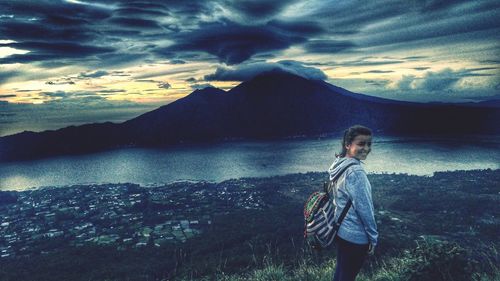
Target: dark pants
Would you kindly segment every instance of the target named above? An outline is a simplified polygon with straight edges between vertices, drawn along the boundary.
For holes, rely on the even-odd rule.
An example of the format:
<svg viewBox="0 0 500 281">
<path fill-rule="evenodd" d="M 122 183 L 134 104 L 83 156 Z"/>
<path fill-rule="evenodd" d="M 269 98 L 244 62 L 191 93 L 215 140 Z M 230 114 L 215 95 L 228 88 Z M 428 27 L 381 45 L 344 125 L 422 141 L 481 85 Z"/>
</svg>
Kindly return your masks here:
<svg viewBox="0 0 500 281">
<path fill-rule="evenodd" d="M 349 242 L 337 236 L 335 242 L 336 240 L 337 255 L 336 270 L 334 276 L 333 281 L 354 281 L 362 266 L 367 255 L 369 244 L 357 244 Z"/>
</svg>

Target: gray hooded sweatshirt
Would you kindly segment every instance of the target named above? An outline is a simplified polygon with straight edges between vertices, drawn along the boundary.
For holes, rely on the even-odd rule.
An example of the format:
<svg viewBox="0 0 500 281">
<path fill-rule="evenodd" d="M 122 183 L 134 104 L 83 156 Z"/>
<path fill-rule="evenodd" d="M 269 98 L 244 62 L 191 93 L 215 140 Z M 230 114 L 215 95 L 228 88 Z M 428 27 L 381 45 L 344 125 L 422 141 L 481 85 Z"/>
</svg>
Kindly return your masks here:
<svg viewBox="0 0 500 281">
<path fill-rule="evenodd" d="M 352 163 L 358 164 L 349 167 L 339 178 L 334 185 L 333 194 L 335 209 L 335 218 L 337 220 L 350 197 L 352 201 L 352 205 L 340 227 L 338 234 L 339 237 L 350 242 L 358 244 L 365 244 L 370 243 L 376 246 L 378 237 L 377 225 L 374 216 L 374 210 L 371 191 L 371 186 L 364 170 L 361 165 L 360 160 L 353 158 L 337 158 L 329 169 L 330 179 L 340 172 L 347 164 Z"/>
</svg>

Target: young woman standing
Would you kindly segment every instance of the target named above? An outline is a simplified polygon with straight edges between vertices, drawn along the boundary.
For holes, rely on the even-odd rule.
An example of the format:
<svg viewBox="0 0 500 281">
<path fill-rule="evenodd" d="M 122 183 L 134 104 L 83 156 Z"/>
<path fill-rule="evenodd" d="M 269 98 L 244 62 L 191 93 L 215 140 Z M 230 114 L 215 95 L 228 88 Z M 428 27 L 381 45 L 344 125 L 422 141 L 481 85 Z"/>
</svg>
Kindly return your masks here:
<svg viewBox="0 0 500 281">
<path fill-rule="evenodd" d="M 333 178 L 338 173 L 343 170 L 342 168 L 351 163 L 358 164 L 350 166 L 336 182 L 332 191 L 334 194 L 335 214 L 338 216 L 346 205 L 348 200 L 352 199 L 352 205 L 342 223 L 338 231 L 336 239 L 337 258 L 336 269 L 333 280 L 336 281 L 354 281 L 363 264 L 367 254 L 373 254 L 377 243 L 378 235 L 374 212 L 371 190 L 371 186 L 366 175 L 366 173 L 361 165 L 361 161 L 366 159 L 371 150 L 372 138 L 372 133 L 370 129 L 363 126 L 357 125 L 347 129 L 344 133 L 341 153 L 336 155 L 336 159 L 329 169 L 330 178 Z"/>
</svg>

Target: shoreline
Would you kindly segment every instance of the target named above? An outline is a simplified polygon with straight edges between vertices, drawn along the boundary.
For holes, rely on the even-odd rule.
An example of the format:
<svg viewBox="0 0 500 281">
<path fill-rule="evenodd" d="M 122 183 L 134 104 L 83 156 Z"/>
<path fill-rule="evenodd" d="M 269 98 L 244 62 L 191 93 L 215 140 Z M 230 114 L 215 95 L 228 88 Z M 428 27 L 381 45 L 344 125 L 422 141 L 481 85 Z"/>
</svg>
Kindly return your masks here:
<svg viewBox="0 0 500 281">
<path fill-rule="evenodd" d="M 20 192 L 67 188 L 71 188 L 81 186 L 102 186 L 107 185 L 111 186 L 122 185 L 136 185 L 142 188 L 155 188 L 178 184 L 222 184 L 226 182 L 239 181 L 247 181 L 258 180 L 258 181 L 275 179 L 276 178 L 280 178 L 294 177 L 304 175 L 318 175 L 325 174 L 325 181 L 327 178 L 327 172 L 313 171 L 308 171 L 310 172 L 272 175 L 261 177 L 247 177 L 231 178 L 219 181 L 205 180 L 182 179 L 161 183 L 148 183 L 126 182 L 90 182 L 59 185 L 35 186 L 18 189 L 0 189 L 0 192 Z M 449 170 L 435 171 L 431 174 L 422 175 L 420 174 L 416 174 L 388 172 L 373 172 L 367 173 L 368 177 L 373 176 L 397 176 L 420 177 L 431 178 L 441 174 L 458 173 L 470 172 L 474 173 L 481 172 L 498 172 L 500 169 L 484 168 L 486 169 L 455 170 Z"/>
</svg>

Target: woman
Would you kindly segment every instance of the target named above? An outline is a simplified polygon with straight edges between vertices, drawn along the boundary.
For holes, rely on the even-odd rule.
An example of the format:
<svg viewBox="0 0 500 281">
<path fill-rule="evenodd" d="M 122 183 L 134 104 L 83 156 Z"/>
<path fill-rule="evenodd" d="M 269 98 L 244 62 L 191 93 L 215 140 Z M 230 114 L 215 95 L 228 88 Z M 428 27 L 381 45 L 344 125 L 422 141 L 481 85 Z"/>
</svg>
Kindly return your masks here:
<svg viewBox="0 0 500 281">
<path fill-rule="evenodd" d="M 371 186 L 364 170 L 360 164 L 362 160 L 366 159 L 371 150 L 372 136 L 371 129 L 358 125 L 348 128 L 344 133 L 342 145 L 342 151 L 336 158 L 329 170 L 330 177 L 331 179 L 347 165 L 353 162 L 358 165 L 351 165 L 336 182 L 333 187 L 334 203 L 336 207 L 335 214 L 339 215 L 349 199 L 352 199 L 352 205 L 342 223 L 338 231 L 336 239 L 337 259 L 336 269 L 333 281 L 354 281 L 361 268 L 364 261 L 368 253 L 373 254 L 377 243 L 378 233 L 374 213 L 371 191 Z"/>
</svg>

